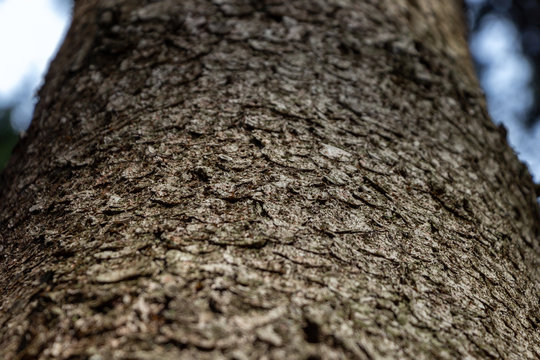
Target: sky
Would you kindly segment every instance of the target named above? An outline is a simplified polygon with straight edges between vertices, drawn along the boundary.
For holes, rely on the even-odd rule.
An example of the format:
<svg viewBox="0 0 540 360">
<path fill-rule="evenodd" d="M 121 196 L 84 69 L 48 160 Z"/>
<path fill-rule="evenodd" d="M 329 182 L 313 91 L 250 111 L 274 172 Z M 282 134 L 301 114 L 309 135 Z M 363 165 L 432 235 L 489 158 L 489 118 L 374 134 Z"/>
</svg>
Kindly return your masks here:
<svg viewBox="0 0 540 360">
<path fill-rule="evenodd" d="M 0 106 L 18 103 L 13 114 L 12 125 L 18 132 L 28 128 L 35 101 L 34 95 L 42 80 L 43 75 L 48 66 L 49 60 L 56 51 L 68 27 L 70 18 L 70 9 L 66 1 L 56 0 L 0 0 L 0 49 L 2 54 L 0 58 Z"/>
<path fill-rule="evenodd" d="M 56 52 L 64 36 L 70 21 L 70 0 L 0 0 L 0 49 L 4 55 L 0 57 L 0 107 L 16 104 L 12 117 L 12 126 L 17 131 L 22 131 L 29 126 L 35 103 L 35 94 L 41 83 L 49 62 Z M 521 160 L 528 164 L 536 182 L 540 182 L 540 121 L 531 129 L 526 129 L 519 120 L 525 113 L 532 100 L 532 95 L 528 83 L 531 73 L 530 65 L 520 52 L 520 43 L 517 31 L 511 22 L 503 18 L 492 17 L 485 20 L 477 33 L 472 35 L 470 41 L 471 51 L 475 60 L 484 65 L 485 69 L 481 75 L 480 80 L 486 94 L 489 110 L 494 122 L 504 124 L 508 130 L 509 141 Z M 466 0 L 470 4 L 479 3 L 486 0 Z"/>
</svg>

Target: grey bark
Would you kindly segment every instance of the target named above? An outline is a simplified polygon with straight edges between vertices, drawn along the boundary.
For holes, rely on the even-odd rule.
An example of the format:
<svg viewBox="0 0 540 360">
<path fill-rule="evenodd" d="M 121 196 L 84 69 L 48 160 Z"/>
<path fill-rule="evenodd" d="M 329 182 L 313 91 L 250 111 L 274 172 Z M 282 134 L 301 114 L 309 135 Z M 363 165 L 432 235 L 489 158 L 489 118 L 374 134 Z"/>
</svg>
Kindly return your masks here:
<svg viewBox="0 0 540 360">
<path fill-rule="evenodd" d="M 97 0 L 76 2 L 72 27 L 48 74 L 31 127 L 2 177 L 0 200 L 0 359 L 348 359 L 481 359 L 539 359 L 539 219 L 532 178 L 507 145 L 503 132 L 491 123 L 468 57 L 460 1 L 403 0 L 253 1 L 241 0 L 187 1 Z"/>
</svg>

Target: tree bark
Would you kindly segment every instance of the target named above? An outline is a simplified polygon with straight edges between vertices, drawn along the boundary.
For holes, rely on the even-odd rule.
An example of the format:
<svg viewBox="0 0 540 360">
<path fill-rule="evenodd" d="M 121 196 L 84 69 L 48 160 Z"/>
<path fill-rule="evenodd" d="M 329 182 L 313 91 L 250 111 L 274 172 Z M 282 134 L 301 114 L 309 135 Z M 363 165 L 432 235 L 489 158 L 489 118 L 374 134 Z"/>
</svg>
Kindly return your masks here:
<svg viewBox="0 0 540 360">
<path fill-rule="evenodd" d="M 491 123 L 468 56 L 460 1 L 402 0 L 255 1 L 229 0 L 200 1 L 89 0 L 76 2 L 72 27 L 47 76 L 31 126 L 3 174 L 0 197 L 0 359 L 346 359 L 442 359 L 469 358 L 539 359 L 540 355 L 539 308 L 539 216 L 531 176 L 506 143 L 503 132 Z"/>
</svg>

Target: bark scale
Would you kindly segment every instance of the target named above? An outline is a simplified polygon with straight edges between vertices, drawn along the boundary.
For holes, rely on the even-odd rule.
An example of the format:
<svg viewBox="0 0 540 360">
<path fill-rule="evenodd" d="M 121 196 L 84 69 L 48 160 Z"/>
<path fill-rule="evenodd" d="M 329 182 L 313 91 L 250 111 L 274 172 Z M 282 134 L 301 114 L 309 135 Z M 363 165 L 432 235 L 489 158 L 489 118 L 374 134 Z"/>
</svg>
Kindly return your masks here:
<svg viewBox="0 0 540 360">
<path fill-rule="evenodd" d="M 263 358 L 336 359 L 409 358 L 422 359 L 485 358 L 530 359 L 539 358 L 539 234 L 538 213 L 531 176 L 509 148 L 502 133 L 490 121 L 468 57 L 459 2 L 418 0 L 314 1 L 194 1 L 93 0 L 76 2 L 72 27 L 46 79 L 30 130 L 18 146 L 2 180 L 0 199 L 0 357 L 7 359 L 120 359 Z"/>
</svg>

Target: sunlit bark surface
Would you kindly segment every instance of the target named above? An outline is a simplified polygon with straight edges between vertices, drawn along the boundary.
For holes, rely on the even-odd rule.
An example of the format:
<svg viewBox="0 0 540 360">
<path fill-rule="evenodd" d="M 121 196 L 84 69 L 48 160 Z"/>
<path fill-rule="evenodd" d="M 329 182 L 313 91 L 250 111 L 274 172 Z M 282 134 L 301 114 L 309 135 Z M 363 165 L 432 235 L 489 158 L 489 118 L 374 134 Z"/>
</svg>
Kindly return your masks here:
<svg viewBox="0 0 540 360">
<path fill-rule="evenodd" d="M 0 185 L 0 358 L 5 359 L 433 359 L 539 359 L 539 214 L 530 175 L 506 144 L 503 132 L 491 124 L 468 58 L 459 1 L 397 0 L 260 1 L 226 0 L 145 1 L 77 1 L 72 28 L 47 77 L 30 131 L 17 147 Z"/>
</svg>

